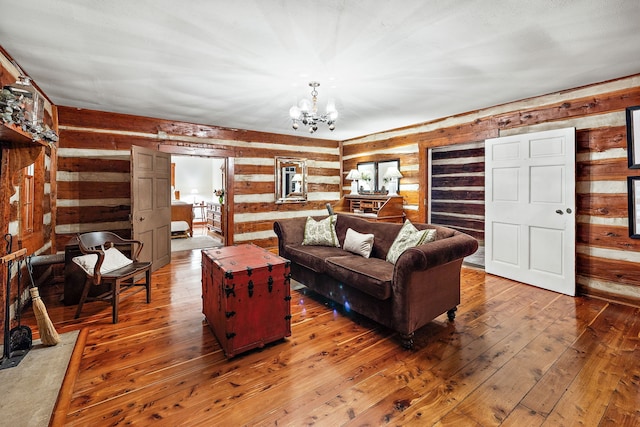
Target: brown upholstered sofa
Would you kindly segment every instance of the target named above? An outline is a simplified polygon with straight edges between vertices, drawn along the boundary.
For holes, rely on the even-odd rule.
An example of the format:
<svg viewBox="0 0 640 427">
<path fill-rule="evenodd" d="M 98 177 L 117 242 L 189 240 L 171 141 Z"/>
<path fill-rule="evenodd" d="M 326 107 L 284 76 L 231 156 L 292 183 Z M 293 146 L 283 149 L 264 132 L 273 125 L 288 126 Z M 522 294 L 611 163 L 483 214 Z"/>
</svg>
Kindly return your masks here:
<svg viewBox="0 0 640 427">
<path fill-rule="evenodd" d="M 340 247 L 302 245 L 306 218 L 293 218 L 274 221 L 274 230 L 279 240 L 279 255 L 291 261 L 292 278 L 318 293 L 342 305 L 348 304 L 350 309 L 398 332 L 405 348 L 412 348 L 414 332 L 446 311 L 452 321 L 460 301 L 460 272 L 463 258 L 477 251 L 478 243 L 471 236 L 449 228 L 425 224 L 413 223 L 418 230 L 436 228 L 436 240 L 404 251 L 398 258 L 395 265 L 386 261 L 386 256 L 400 229 L 401 224 L 371 222 L 353 215 L 338 214 L 335 227 Z M 374 234 L 374 245 L 369 259 L 342 249 L 348 227 L 363 234 Z"/>
</svg>

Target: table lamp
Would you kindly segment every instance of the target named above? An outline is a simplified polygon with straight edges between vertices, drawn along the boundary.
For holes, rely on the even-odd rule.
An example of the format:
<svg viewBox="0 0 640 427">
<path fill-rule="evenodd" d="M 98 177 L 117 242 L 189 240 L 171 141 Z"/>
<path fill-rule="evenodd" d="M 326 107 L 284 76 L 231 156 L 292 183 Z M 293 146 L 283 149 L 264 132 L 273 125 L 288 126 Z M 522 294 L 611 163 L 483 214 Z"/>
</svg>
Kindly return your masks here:
<svg viewBox="0 0 640 427">
<path fill-rule="evenodd" d="M 384 178 L 389 179 L 389 191 L 388 196 L 397 196 L 398 183 L 398 179 L 404 177 L 400 172 L 397 167 L 389 167 L 384 174 Z"/>
<path fill-rule="evenodd" d="M 350 195 L 358 195 L 358 181 L 361 177 L 361 173 L 356 169 L 351 169 L 345 179 L 350 180 L 352 181 L 351 186 L 351 191 Z"/>
</svg>

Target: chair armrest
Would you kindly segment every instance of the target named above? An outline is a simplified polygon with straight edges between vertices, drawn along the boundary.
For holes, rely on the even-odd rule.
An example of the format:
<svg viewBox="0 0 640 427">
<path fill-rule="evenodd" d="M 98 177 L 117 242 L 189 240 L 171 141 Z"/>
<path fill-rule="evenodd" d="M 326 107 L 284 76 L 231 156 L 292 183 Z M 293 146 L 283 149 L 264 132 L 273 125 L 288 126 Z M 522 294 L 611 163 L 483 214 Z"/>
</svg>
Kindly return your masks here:
<svg viewBox="0 0 640 427">
<path fill-rule="evenodd" d="M 97 255 L 97 260 L 94 266 L 93 280 L 96 285 L 101 283 L 101 275 L 100 271 L 105 257 L 104 251 L 100 249 L 90 249 L 83 246 L 80 241 L 80 249 L 82 254 L 87 255 L 93 254 Z"/>
<path fill-rule="evenodd" d="M 121 238 L 116 241 L 107 241 L 104 246 L 109 245 L 109 247 L 118 246 L 122 246 L 127 245 L 133 248 L 131 252 L 131 259 L 135 262 L 137 262 L 138 258 L 143 246 L 143 242 L 139 240 L 129 239 L 125 239 Z"/>
</svg>

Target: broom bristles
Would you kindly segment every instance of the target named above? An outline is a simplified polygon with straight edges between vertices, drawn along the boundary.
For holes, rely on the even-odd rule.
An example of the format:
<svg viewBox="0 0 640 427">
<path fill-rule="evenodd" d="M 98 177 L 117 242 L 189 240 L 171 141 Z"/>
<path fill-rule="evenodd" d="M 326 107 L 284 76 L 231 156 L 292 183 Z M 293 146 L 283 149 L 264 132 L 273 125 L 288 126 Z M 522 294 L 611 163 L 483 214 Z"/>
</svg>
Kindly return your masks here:
<svg viewBox="0 0 640 427">
<path fill-rule="evenodd" d="M 34 315 L 35 315 L 39 331 L 41 343 L 46 346 L 54 346 L 60 342 L 60 338 L 49 317 L 44 303 L 39 295 L 38 288 L 30 288 L 30 292 L 32 300 Z"/>
</svg>

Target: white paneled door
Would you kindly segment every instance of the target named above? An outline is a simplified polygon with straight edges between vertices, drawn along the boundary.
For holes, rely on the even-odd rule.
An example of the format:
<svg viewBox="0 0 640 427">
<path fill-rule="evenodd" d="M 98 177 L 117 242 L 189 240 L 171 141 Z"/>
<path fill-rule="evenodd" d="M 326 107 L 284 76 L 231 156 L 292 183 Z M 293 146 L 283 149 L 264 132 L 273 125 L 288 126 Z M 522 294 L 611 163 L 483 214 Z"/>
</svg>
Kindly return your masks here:
<svg viewBox="0 0 640 427">
<path fill-rule="evenodd" d="M 564 129 L 488 139 L 485 146 L 485 267 L 486 272 L 565 294 L 575 295 L 575 128 Z"/>
</svg>

